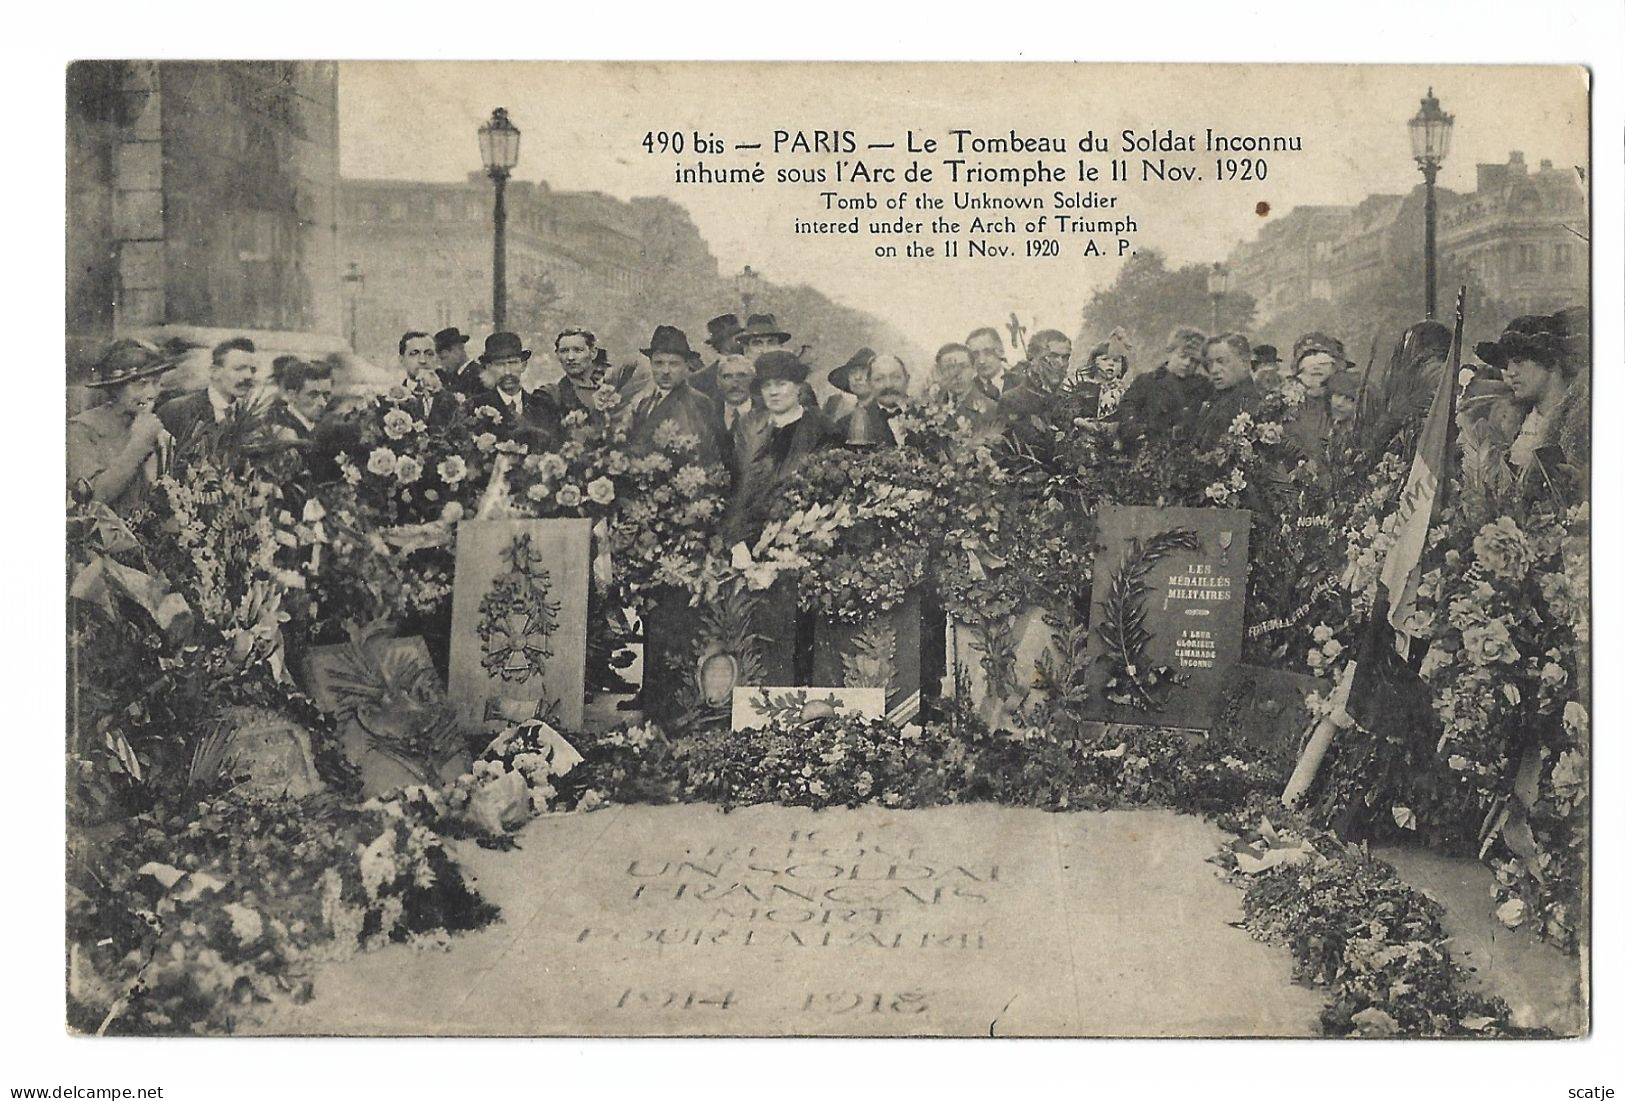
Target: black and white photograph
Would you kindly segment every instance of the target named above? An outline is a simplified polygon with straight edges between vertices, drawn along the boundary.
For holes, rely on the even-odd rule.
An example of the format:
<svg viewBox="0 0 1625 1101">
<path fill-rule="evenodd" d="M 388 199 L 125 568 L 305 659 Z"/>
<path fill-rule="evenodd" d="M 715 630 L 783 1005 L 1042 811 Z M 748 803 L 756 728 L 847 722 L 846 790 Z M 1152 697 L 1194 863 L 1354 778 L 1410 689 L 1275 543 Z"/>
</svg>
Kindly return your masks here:
<svg viewBox="0 0 1625 1101">
<path fill-rule="evenodd" d="M 451 60 L 78 56 L 59 70 L 65 140 L 65 830 L 63 941 L 37 943 L 64 981 L 27 1002 L 74 1049 L 159 1057 L 286 1058 L 358 1037 L 467 1060 L 450 1037 L 616 1039 L 650 1038 L 792 1040 L 801 1061 L 847 1049 L 829 1039 L 1002 1039 L 1134 1040 L 1150 1065 L 1180 1040 L 1312 1040 L 1302 1059 L 1371 1039 L 1519 1047 L 1554 1061 L 1597 1044 L 1595 1008 L 1619 993 L 1595 971 L 1594 854 L 1593 537 L 1595 337 L 1593 285 L 1593 129 L 1617 161 L 1618 126 L 1593 117 L 1594 72 L 1584 64 L 1361 64 L 964 61 Z M 1205 1047 L 1239 1075 L 1274 1046 Z M 1551 1076 L 1552 1096 L 1604 1097 L 1608 1083 Z"/>
</svg>

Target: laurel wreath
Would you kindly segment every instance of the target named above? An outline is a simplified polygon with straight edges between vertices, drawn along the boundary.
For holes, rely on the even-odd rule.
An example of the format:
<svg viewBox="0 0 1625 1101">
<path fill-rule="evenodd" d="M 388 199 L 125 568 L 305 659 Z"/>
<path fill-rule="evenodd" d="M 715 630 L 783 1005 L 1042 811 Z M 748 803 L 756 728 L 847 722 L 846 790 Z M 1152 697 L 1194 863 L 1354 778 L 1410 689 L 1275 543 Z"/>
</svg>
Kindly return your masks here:
<svg viewBox="0 0 1625 1101">
<path fill-rule="evenodd" d="M 1167 691 L 1187 678 L 1167 666 L 1150 666 L 1146 650 L 1154 636 L 1146 627 L 1144 600 L 1148 590 L 1145 580 L 1153 564 L 1177 550 L 1199 550 L 1201 543 L 1195 530 L 1181 528 L 1154 534 L 1142 544 L 1138 537 L 1131 538 L 1118 567 L 1112 575 L 1096 632 L 1108 649 L 1095 660 L 1106 665 L 1109 673 L 1102 692 L 1109 701 L 1148 711 L 1162 711 Z"/>
</svg>

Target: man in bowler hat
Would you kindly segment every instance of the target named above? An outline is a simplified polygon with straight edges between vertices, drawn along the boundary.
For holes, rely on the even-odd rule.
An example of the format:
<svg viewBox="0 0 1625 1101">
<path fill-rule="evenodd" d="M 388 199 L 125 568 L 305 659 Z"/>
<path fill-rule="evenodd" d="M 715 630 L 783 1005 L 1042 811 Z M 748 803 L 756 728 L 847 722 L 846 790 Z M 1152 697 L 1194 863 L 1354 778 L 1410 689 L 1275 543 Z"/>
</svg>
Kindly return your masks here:
<svg viewBox="0 0 1625 1101">
<path fill-rule="evenodd" d="M 708 335 L 705 342 L 714 352 L 711 359 L 690 375 L 689 383 L 692 387 L 714 400 L 720 401 L 721 395 L 718 380 L 719 365 L 725 358 L 742 353 L 738 338 L 742 328 L 736 314 L 729 313 L 713 318 L 707 323 Z"/>
<path fill-rule="evenodd" d="M 433 337 L 434 348 L 443 387 L 452 393 L 471 397 L 479 393 L 483 387 L 480 378 L 481 366 L 478 360 L 467 353 L 467 344 L 470 338 L 454 326 L 437 331 Z"/>
<path fill-rule="evenodd" d="M 649 360 L 654 386 L 639 398 L 632 412 L 630 435 L 634 446 L 645 451 L 657 449 L 656 436 L 667 425 L 698 440 L 697 458 L 704 463 L 722 463 L 726 454 L 725 437 L 718 408 L 713 401 L 689 385 L 691 351 L 685 332 L 673 326 L 662 325 L 657 327 L 648 346 L 641 351 Z"/>
<path fill-rule="evenodd" d="M 479 358 L 486 387 L 474 400 L 472 406 L 477 415 L 501 427 L 501 432 L 535 450 L 552 448 L 562 440 L 561 416 L 554 400 L 544 389 L 528 393 L 522 386 L 521 375 L 531 355 L 518 334 L 510 332 L 496 332 L 486 339 L 484 352 Z"/>
</svg>

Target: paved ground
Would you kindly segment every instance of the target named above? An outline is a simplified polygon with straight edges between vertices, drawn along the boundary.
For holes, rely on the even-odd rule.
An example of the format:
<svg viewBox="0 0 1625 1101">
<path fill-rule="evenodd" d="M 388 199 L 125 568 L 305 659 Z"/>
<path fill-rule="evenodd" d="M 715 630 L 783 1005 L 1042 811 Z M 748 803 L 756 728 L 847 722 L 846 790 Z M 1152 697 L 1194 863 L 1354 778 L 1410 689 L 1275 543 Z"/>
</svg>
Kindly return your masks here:
<svg viewBox="0 0 1625 1101">
<path fill-rule="evenodd" d="M 481 891 L 504 909 L 501 923 L 455 940 L 449 953 L 393 947 L 323 969 L 311 1004 L 282 1009 L 257 1030 L 274 1034 L 1307 1036 L 1316 1034 L 1321 995 L 1290 982 L 1290 958 L 1229 924 L 1240 919 L 1240 892 L 1219 880 L 1207 860 L 1222 835 L 1196 817 L 1146 810 L 1061 814 L 980 805 L 900 812 L 871 807 L 822 811 L 756 806 L 725 815 L 712 807 L 615 807 L 591 814 L 542 817 L 525 828 L 518 852 L 462 851 Z"/>
<path fill-rule="evenodd" d="M 1445 926 L 1451 938 L 1452 957 L 1471 970 L 1478 985 L 1508 1002 L 1514 1023 L 1525 1027 L 1547 1028 L 1563 1036 L 1583 1035 L 1588 1025 L 1582 959 L 1565 954 L 1539 939 L 1531 928 L 1508 929 L 1494 917 L 1494 875 L 1487 867 L 1472 860 L 1447 857 L 1425 850 L 1381 848 L 1374 853 L 1394 866 L 1403 880 L 1433 897 L 1446 907 Z"/>
</svg>

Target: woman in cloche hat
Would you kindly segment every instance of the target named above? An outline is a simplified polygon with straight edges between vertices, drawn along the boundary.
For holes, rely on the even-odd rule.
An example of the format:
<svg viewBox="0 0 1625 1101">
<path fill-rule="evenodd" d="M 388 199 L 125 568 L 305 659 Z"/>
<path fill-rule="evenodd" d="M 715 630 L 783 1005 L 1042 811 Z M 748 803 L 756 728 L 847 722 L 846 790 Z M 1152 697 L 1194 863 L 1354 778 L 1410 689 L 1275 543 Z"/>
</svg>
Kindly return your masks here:
<svg viewBox="0 0 1625 1101">
<path fill-rule="evenodd" d="M 141 503 L 158 474 L 159 454 L 170 437 L 153 411 L 159 392 L 159 380 L 191 347 L 174 341 L 163 348 L 144 340 L 126 337 L 111 344 L 93 366 L 82 384 L 104 399 L 69 420 L 66 439 L 70 490 L 76 495 L 99 501 L 125 516 Z"/>
<path fill-rule="evenodd" d="M 1509 448 L 1508 459 L 1520 472 L 1530 468 L 1539 450 L 1551 442 L 1553 424 L 1576 368 L 1576 358 L 1567 354 L 1567 341 L 1552 317 L 1518 318 L 1495 341 L 1477 344 L 1476 353 L 1483 362 L 1499 370 L 1514 399 L 1525 412 L 1518 434 Z"/>
</svg>

